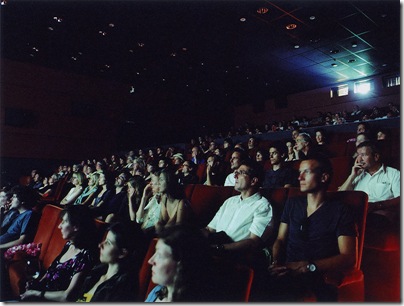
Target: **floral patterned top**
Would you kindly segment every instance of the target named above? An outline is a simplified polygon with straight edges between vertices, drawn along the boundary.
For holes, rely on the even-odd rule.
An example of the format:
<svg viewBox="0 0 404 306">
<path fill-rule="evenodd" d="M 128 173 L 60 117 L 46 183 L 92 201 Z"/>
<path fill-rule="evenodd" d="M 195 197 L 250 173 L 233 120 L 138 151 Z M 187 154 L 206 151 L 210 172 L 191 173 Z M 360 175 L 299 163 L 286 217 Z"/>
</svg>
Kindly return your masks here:
<svg viewBox="0 0 404 306">
<path fill-rule="evenodd" d="M 42 290 L 51 291 L 62 291 L 67 289 L 72 279 L 75 274 L 83 271 L 87 272 L 91 270 L 94 264 L 93 258 L 88 250 L 84 249 L 79 253 L 70 259 L 64 262 L 60 262 L 60 258 L 66 253 L 70 246 L 72 242 L 67 242 L 62 251 L 56 258 L 46 272 L 45 277 L 40 281 L 39 285 Z"/>
</svg>

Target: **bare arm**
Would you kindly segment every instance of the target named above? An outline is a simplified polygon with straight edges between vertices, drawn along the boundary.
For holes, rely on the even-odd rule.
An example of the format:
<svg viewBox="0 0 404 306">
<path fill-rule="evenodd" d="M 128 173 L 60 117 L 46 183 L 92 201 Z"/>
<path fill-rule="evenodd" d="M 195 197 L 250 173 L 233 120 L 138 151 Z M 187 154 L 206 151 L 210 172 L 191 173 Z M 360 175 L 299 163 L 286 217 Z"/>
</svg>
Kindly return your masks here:
<svg viewBox="0 0 404 306">
<path fill-rule="evenodd" d="M 0 245 L 0 249 L 4 249 L 12 247 L 17 245 L 22 244 L 25 242 L 26 235 L 24 234 L 23 234 L 16 240 L 11 241 L 7 243 L 2 244 Z"/>
<path fill-rule="evenodd" d="M 75 199 L 81 194 L 83 189 L 82 188 L 78 189 L 74 189 L 76 188 L 74 187 L 69 191 L 68 195 L 65 196 L 60 203 L 61 205 L 65 205 L 69 204 L 74 203 Z"/>
<path fill-rule="evenodd" d="M 186 210 L 184 200 L 180 200 L 180 202 L 178 204 L 176 223 L 176 224 L 180 224 L 181 223 L 185 220 L 186 216 Z"/>
<path fill-rule="evenodd" d="M 352 182 L 353 184 L 354 179 L 364 171 L 360 163 L 360 157 L 357 157 L 353 166 L 350 174 L 346 180 L 338 189 L 338 191 L 340 191 L 353 190 L 354 188 Z"/>
<path fill-rule="evenodd" d="M 208 163 L 206 169 L 206 183 L 204 183 L 208 186 L 212 186 L 211 177 L 211 167 Z"/>
<path fill-rule="evenodd" d="M 68 288 L 64 291 L 45 291 L 44 296 L 45 299 L 50 301 L 65 302 L 72 301 L 77 295 L 85 276 L 84 272 L 79 272 L 73 276 Z M 20 296 L 22 300 L 26 299 L 30 297 L 41 297 L 41 291 L 35 290 L 28 290 Z"/>
<path fill-rule="evenodd" d="M 152 195 L 152 185 L 149 183 L 144 189 L 140 205 L 136 213 L 136 219 L 133 219 L 131 215 L 131 220 L 134 221 L 136 220 L 137 223 L 142 223 L 142 220 L 145 212 L 144 209 L 148 201 Z"/>
<path fill-rule="evenodd" d="M 246 251 L 255 249 L 259 246 L 260 246 L 262 241 L 261 238 L 251 233 L 249 238 L 241 240 L 241 241 L 224 244 L 223 245 L 224 250 L 229 251 Z"/>
</svg>

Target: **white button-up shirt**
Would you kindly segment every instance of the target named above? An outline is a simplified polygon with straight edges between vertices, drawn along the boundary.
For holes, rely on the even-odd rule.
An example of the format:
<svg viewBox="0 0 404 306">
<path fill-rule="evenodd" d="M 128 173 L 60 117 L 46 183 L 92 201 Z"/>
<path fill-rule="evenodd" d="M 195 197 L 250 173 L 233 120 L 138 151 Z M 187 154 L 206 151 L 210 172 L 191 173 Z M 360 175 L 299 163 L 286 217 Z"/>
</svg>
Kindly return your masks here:
<svg viewBox="0 0 404 306">
<path fill-rule="evenodd" d="M 257 192 L 253 195 L 243 200 L 240 195 L 231 197 L 225 201 L 208 226 L 218 232 L 223 231 L 236 242 L 245 239 L 249 238 L 251 233 L 259 237 L 265 241 L 267 237 L 264 237 L 265 230 L 271 225 L 273 211 L 271 206 L 267 199 Z"/>
</svg>

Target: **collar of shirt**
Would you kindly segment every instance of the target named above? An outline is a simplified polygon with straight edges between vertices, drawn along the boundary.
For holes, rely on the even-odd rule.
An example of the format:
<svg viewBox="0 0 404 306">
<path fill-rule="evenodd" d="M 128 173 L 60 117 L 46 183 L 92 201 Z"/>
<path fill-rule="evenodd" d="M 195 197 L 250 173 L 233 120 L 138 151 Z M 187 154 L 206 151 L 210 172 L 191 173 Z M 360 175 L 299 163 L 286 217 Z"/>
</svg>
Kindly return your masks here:
<svg viewBox="0 0 404 306">
<path fill-rule="evenodd" d="M 256 192 L 256 193 L 252 195 L 245 199 L 242 198 L 240 194 L 239 197 L 240 204 L 247 205 L 248 205 L 257 201 L 261 199 L 262 197 L 260 193 L 258 192 Z"/>
</svg>

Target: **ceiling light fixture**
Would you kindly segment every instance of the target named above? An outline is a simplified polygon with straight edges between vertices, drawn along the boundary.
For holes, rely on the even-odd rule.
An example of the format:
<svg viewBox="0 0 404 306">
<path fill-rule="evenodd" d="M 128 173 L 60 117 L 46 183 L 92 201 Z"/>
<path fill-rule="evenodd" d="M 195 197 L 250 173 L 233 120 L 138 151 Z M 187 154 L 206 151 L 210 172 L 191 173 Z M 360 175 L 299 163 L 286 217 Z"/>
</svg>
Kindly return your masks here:
<svg viewBox="0 0 404 306">
<path fill-rule="evenodd" d="M 296 24 L 290 23 L 292 24 L 288 24 L 286 27 L 287 30 L 292 30 L 296 28 L 298 26 Z"/>
<path fill-rule="evenodd" d="M 331 52 L 329 53 L 336 54 L 340 52 L 340 50 L 338 49 L 334 49 L 329 51 Z"/>
<path fill-rule="evenodd" d="M 142 48 L 142 46 L 143 48 L 145 44 L 142 42 L 138 42 L 138 46 Z"/>
<path fill-rule="evenodd" d="M 54 30 L 53 27 L 48 27 L 49 30 L 52 31 Z"/>
<path fill-rule="evenodd" d="M 332 67 L 336 67 L 339 66 L 335 63 L 332 63 L 331 65 Z"/>
<path fill-rule="evenodd" d="M 109 27 L 113 28 L 114 27 L 116 26 L 112 23 L 109 23 Z"/>
<path fill-rule="evenodd" d="M 1 5 L 7 5 L 7 0 L 2 0 L 1 3 Z"/>
<path fill-rule="evenodd" d="M 241 22 L 245 22 L 246 20 L 247 19 L 243 17 L 241 18 L 240 19 Z"/>
<path fill-rule="evenodd" d="M 309 19 L 311 20 L 315 20 L 317 18 L 314 16 L 310 16 Z"/>
<path fill-rule="evenodd" d="M 297 44 L 295 44 L 294 47 L 296 49 L 300 48 L 301 47 Z"/>
<path fill-rule="evenodd" d="M 355 59 L 351 59 L 347 62 L 350 63 L 352 63 L 356 61 Z"/>
<path fill-rule="evenodd" d="M 257 9 L 257 13 L 260 14 L 266 14 L 268 12 L 268 8 L 264 7 L 260 7 L 262 8 Z"/>
<path fill-rule="evenodd" d="M 356 42 L 352 42 L 352 47 L 354 48 L 358 46 Z"/>
</svg>

